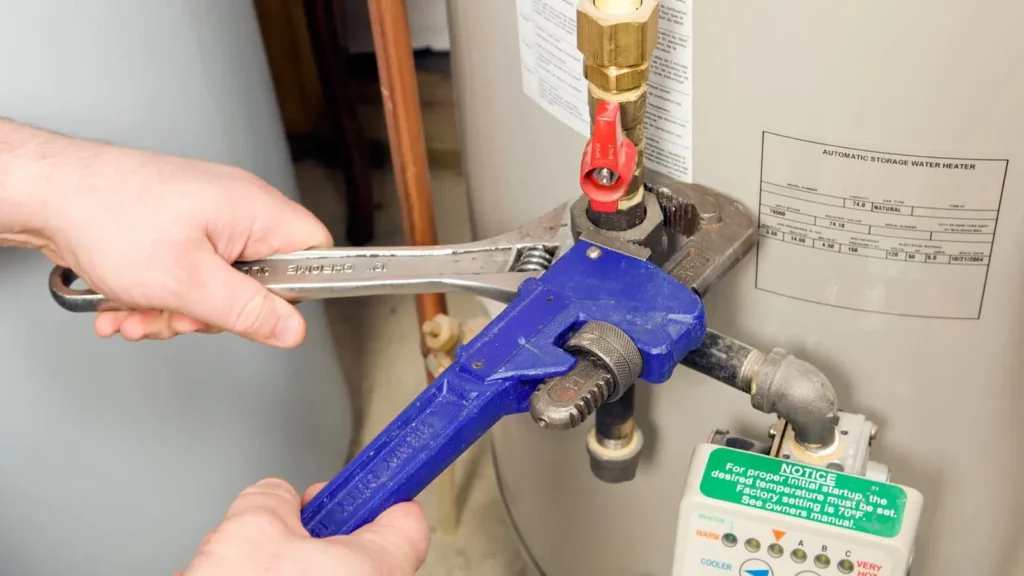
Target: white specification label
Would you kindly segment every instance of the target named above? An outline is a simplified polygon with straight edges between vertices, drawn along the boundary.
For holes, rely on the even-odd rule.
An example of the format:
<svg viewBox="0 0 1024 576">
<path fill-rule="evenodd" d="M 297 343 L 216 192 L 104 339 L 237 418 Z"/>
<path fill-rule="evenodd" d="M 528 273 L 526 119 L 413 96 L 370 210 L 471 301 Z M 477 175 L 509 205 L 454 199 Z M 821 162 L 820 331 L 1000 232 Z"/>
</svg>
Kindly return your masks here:
<svg viewBox="0 0 1024 576">
<path fill-rule="evenodd" d="M 649 98 L 645 125 L 646 147 L 645 165 L 680 181 L 691 182 L 692 144 L 691 120 L 692 116 L 692 0 L 661 0 L 659 7 L 659 41 L 654 55 L 648 84 Z M 583 59 L 576 46 L 576 0 L 517 0 L 518 26 L 524 90 L 529 97 L 558 119 L 582 134 L 590 135 L 587 83 L 583 75 Z"/>
<path fill-rule="evenodd" d="M 763 133 L 760 205 L 760 230 L 756 282 L 758 289 L 812 302 L 865 311 L 921 317 L 977 319 L 980 315 L 1008 161 L 919 156 L 850 148 Z"/>
</svg>

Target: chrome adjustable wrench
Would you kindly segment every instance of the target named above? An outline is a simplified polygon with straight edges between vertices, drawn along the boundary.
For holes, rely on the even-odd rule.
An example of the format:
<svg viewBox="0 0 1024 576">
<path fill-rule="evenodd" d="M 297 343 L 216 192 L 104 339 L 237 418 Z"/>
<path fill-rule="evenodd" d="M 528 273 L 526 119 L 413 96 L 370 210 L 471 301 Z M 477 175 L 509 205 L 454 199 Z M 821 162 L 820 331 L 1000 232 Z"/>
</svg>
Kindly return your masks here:
<svg viewBox="0 0 1024 576">
<path fill-rule="evenodd" d="M 573 241 L 568 229 L 567 204 L 563 205 L 509 233 L 478 242 L 432 247 L 334 248 L 302 251 L 274 256 L 261 260 L 233 263 L 236 269 L 254 278 L 274 293 L 292 302 L 347 297 L 387 294 L 413 294 L 466 291 L 503 303 L 510 302 L 524 279 L 538 277 Z M 89 288 L 72 288 L 78 277 L 71 269 L 58 266 L 52 270 L 49 281 L 52 296 L 61 307 L 73 312 L 93 312 L 122 308 Z"/>
<path fill-rule="evenodd" d="M 411 500 L 502 417 L 529 411 L 538 424 L 559 429 L 579 424 L 603 402 L 615 400 L 637 380 L 662 383 L 688 354 L 702 345 L 706 332 L 702 295 L 752 248 L 757 238 L 754 218 L 735 200 L 706 188 L 675 183 L 647 174 L 647 223 L 622 234 L 600 230 L 588 222 L 586 197 L 565 204 L 513 232 L 483 242 L 427 248 L 333 249 L 302 252 L 234 265 L 290 301 L 378 294 L 469 291 L 508 305 L 479 335 L 456 351 L 456 360 L 302 509 L 302 522 L 312 536 L 322 537 L 351 533 L 396 503 Z M 71 289 L 75 274 L 57 267 L 50 276 L 51 293 L 60 306 L 79 313 L 117 307 L 90 290 Z"/>
</svg>

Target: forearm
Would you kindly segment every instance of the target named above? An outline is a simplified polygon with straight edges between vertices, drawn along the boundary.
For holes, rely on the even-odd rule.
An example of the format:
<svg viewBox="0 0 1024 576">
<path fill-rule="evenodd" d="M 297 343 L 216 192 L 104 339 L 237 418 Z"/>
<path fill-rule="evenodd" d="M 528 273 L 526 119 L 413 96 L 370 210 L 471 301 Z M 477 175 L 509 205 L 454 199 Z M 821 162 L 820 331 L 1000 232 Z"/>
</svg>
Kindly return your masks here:
<svg viewBox="0 0 1024 576">
<path fill-rule="evenodd" d="M 0 247 L 9 246 L 32 248 L 42 248 L 46 246 L 49 207 L 53 202 L 54 181 L 61 179 L 53 172 L 60 169 L 63 137 L 0 118 Z"/>
</svg>

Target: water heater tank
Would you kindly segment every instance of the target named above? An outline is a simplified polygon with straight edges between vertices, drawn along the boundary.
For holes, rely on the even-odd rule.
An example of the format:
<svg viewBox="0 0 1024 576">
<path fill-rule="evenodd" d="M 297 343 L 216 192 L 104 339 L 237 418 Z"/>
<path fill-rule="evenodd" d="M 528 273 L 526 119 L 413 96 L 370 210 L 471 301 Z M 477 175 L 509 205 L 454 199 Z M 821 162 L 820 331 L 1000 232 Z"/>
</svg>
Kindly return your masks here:
<svg viewBox="0 0 1024 576">
<path fill-rule="evenodd" d="M 917 488 L 925 498 L 912 573 L 927 576 L 1024 574 L 1024 503 L 1019 480 L 1024 471 L 1020 388 L 1024 266 L 1015 248 L 1024 245 L 1024 185 L 1019 160 L 1024 151 L 1024 81 L 1017 60 L 1024 51 L 1024 3 L 965 3 L 953 1 L 863 2 L 661 0 L 662 34 L 652 73 L 648 136 L 661 140 L 655 165 L 679 178 L 716 188 L 741 200 L 760 220 L 759 246 L 706 298 L 710 327 L 762 348 L 782 347 L 822 367 L 837 387 L 842 409 L 868 414 L 880 427 L 871 456 L 892 466 L 892 481 Z M 637 417 L 647 442 L 636 480 L 622 484 L 602 484 L 589 471 L 584 426 L 572 432 L 543 431 L 526 416 L 507 419 L 494 432 L 496 465 L 506 506 L 536 573 L 558 576 L 634 576 L 671 574 L 677 510 L 692 451 L 717 427 L 763 437 L 773 418 L 753 411 L 744 395 L 681 367 L 670 382 L 637 388 Z M 501 233 L 579 194 L 578 171 L 584 143 L 586 93 L 574 40 L 575 2 L 567 0 L 449 0 L 455 79 L 474 226 L 479 238 Z"/>
</svg>

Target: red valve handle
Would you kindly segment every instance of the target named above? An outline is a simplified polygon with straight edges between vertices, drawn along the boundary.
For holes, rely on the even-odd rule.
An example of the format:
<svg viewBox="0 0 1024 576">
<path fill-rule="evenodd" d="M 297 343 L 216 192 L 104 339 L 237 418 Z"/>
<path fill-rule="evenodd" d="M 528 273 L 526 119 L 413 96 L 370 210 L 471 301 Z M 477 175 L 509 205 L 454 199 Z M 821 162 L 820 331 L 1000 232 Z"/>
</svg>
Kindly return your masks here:
<svg viewBox="0 0 1024 576">
<path fill-rule="evenodd" d="M 600 101 L 597 108 L 591 137 L 585 148 L 581 164 L 580 179 L 581 188 L 590 201 L 590 209 L 596 212 L 612 213 L 617 210 L 619 200 L 624 196 L 631 181 L 638 161 L 636 147 L 630 140 L 624 137 L 620 119 L 620 105 L 614 102 Z"/>
</svg>

